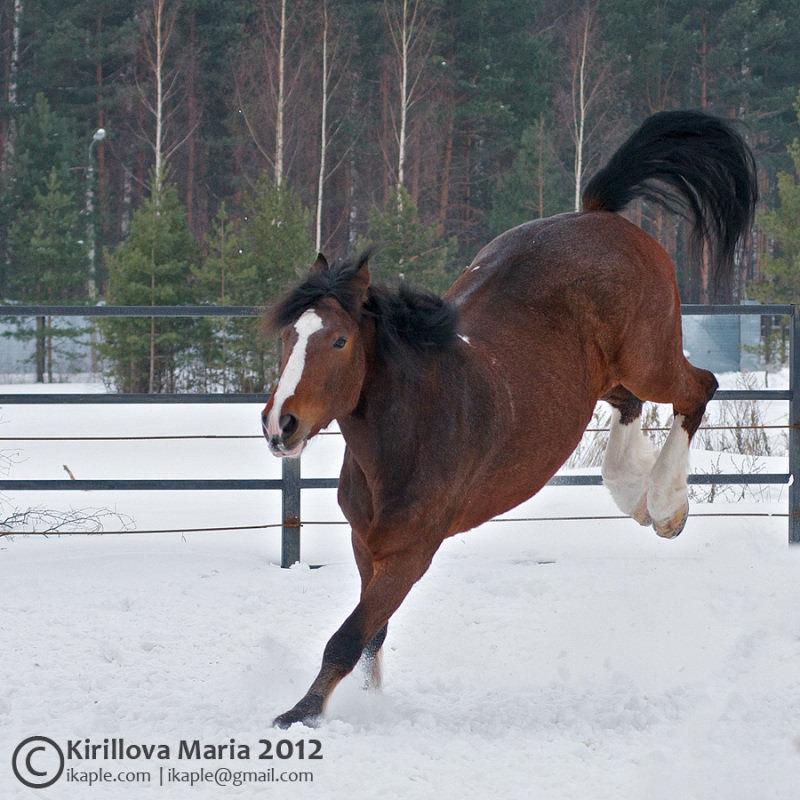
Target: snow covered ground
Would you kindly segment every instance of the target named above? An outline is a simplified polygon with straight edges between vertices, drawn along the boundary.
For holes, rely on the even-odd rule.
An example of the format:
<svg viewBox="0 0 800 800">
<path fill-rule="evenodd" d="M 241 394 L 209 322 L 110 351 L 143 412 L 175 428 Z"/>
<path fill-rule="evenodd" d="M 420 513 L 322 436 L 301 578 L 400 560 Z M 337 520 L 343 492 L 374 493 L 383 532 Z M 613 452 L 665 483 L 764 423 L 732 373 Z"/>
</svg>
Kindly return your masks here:
<svg viewBox="0 0 800 800">
<path fill-rule="evenodd" d="M 270 720 L 298 700 L 316 672 L 325 642 L 353 607 L 359 589 L 345 525 L 309 525 L 302 531 L 303 565 L 280 570 L 280 531 L 108 536 L 12 537 L 0 538 L 0 649 L 4 667 L 0 693 L 0 798 L 123 798 L 501 798 L 563 800 L 794 800 L 800 793 L 800 551 L 788 548 L 786 517 L 700 517 L 713 511 L 786 514 L 786 491 L 776 488 L 735 500 L 696 505 L 682 537 L 666 542 L 627 519 L 568 522 L 494 522 L 448 541 L 393 619 L 385 649 L 383 693 L 364 693 L 355 673 L 336 690 L 320 727 L 275 731 Z M 2 443 L 2 450 L 19 452 L 8 477 L 65 478 L 116 477 L 278 477 L 281 467 L 259 439 L 173 441 Z M 259 434 L 258 406 L 19 406 L 0 409 L 0 436 Z M 104 507 L 120 515 L 105 526 L 134 525 L 137 530 L 265 524 L 280 518 L 277 493 L 147 493 L 6 497 L 4 505 Z M 604 488 L 548 488 L 509 517 L 616 514 Z M 304 475 L 335 475 L 342 439 L 325 436 L 304 455 Z M 341 520 L 332 492 L 306 492 L 303 498 L 304 519 Z M 61 764 L 55 744 L 65 756 L 60 779 L 47 788 L 29 789 L 16 777 L 12 765 L 31 782 L 46 782 Z M 720 456 L 696 451 L 694 463 L 710 470 Z M 776 454 L 764 471 L 786 471 L 785 459 Z M 785 404 L 764 411 L 768 420 L 785 418 Z M 221 758 L 210 759 L 206 745 L 221 746 Z"/>
</svg>

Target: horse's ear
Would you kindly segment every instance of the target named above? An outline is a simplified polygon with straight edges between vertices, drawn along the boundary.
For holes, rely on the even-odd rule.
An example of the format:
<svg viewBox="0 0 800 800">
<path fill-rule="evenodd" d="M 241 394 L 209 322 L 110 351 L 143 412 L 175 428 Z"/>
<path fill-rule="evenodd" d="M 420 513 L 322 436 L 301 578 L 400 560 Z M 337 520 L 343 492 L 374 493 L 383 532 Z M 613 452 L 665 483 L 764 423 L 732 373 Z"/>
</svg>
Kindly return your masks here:
<svg viewBox="0 0 800 800">
<path fill-rule="evenodd" d="M 327 260 L 323 253 L 319 252 L 315 261 L 312 266 L 310 271 L 313 273 L 316 272 L 327 272 L 329 269 L 329 265 Z"/>
<path fill-rule="evenodd" d="M 353 277 L 353 285 L 360 296 L 361 304 L 366 303 L 368 289 L 370 285 L 371 280 L 368 262 L 371 251 L 367 250 L 362 253 L 359 258 L 356 266 L 356 270 Z"/>
</svg>

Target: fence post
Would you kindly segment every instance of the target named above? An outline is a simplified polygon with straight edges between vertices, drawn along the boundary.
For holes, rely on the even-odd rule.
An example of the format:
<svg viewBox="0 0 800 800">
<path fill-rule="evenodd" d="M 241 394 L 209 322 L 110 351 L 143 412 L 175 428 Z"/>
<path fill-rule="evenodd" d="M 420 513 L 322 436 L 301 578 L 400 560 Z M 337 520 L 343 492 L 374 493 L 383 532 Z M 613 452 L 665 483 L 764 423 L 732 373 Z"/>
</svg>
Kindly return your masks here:
<svg viewBox="0 0 800 800">
<path fill-rule="evenodd" d="M 800 544 L 800 310 L 796 304 L 792 308 L 790 342 L 790 388 L 792 392 L 792 398 L 790 402 L 789 425 L 789 472 L 790 476 L 789 495 L 789 544 Z"/>
<path fill-rule="evenodd" d="M 299 458 L 282 458 L 282 535 L 281 558 L 281 568 L 288 568 L 300 560 L 300 514 L 301 492 L 301 462 Z"/>
</svg>

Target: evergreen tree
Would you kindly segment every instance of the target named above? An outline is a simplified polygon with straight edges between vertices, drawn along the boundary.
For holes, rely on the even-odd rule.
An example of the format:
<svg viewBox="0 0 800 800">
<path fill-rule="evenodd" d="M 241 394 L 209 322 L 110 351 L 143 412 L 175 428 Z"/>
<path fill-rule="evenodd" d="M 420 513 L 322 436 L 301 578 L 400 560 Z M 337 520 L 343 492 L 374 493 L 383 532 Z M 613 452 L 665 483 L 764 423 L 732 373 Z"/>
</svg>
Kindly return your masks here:
<svg viewBox="0 0 800 800">
<path fill-rule="evenodd" d="M 491 212 L 506 173 L 511 169 L 525 128 L 538 124 L 539 115 L 552 110 L 552 87 L 562 68 L 553 57 L 553 33 L 558 28 L 552 18 L 558 12 L 539 0 L 484 0 L 467 4 L 453 0 L 442 2 L 440 29 L 436 54 L 438 79 L 444 87 L 438 127 L 448 131 L 444 143 L 448 170 L 442 174 L 433 172 L 427 177 L 440 201 L 445 196 L 438 188 L 447 189 L 447 207 L 438 209 L 444 235 L 456 237 L 449 248 L 450 258 L 465 262 L 497 231 Z M 428 218 L 424 206 L 420 203 L 423 219 Z"/>
<path fill-rule="evenodd" d="M 312 228 L 312 216 L 285 182 L 279 186 L 270 181 L 266 175 L 260 179 L 254 194 L 249 197 L 244 205 L 249 209 L 241 232 L 243 251 L 242 267 L 236 276 L 234 290 L 237 303 L 258 304 L 270 301 L 291 286 L 313 261 L 314 249 L 310 232 Z"/>
<path fill-rule="evenodd" d="M 35 284 L 36 276 L 27 281 L 25 274 L 30 265 L 16 256 L 13 249 L 11 233 L 12 229 L 26 226 L 26 219 L 40 202 L 42 188 L 46 187 L 52 176 L 59 194 L 69 198 L 76 208 L 78 195 L 74 175 L 71 169 L 74 138 L 70 124 L 53 110 L 43 94 L 37 94 L 31 107 L 19 120 L 14 159 L 3 174 L 0 189 L 0 263 L 5 267 L 1 290 L 10 299 L 23 299 L 14 295 L 21 285 Z M 30 300 L 32 296 L 29 291 L 25 296 Z"/>
<path fill-rule="evenodd" d="M 218 214 L 208 241 L 208 251 L 202 267 L 195 272 L 198 296 L 206 303 L 258 306 L 267 303 L 294 283 L 313 261 L 313 242 L 310 235 L 311 216 L 285 183 L 278 187 L 264 175 L 244 204 L 250 211 L 242 218 L 231 220 L 224 205 Z M 202 335 L 199 339 L 207 384 L 240 391 L 263 391 L 271 384 L 276 360 L 275 343 L 258 337 L 256 320 L 245 318 L 215 320 L 211 318 L 202 322 Z"/>
<path fill-rule="evenodd" d="M 184 210 L 179 202 L 175 186 L 165 185 L 160 194 L 145 201 L 132 217 L 129 239 L 112 253 L 108 260 L 109 273 L 108 302 L 114 305 L 178 305 L 191 303 L 194 298 L 190 272 L 198 251 L 187 227 Z M 106 319 L 101 324 L 105 339 L 102 351 L 110 363 L 110 374 L 120 392 L 172 392 L 177 388 L 187 353 L 191 350 L 194 322 L 189 319 Z"/>
<path fill-rule="evenodd" d="M 415 286 L 438 292 L 444 291 L 452 281 L 452 275 L 447 274 L 448 244 L 439 239 L 435 226 L 426 226 L 420 221 L 417 209 L 404 187 L 397 187 L 397 195 L 388 201 L 383 211 L 373 211 L 370 217 L 369 241 L 361 240 L 358 248 L 363 249 L 373 244 L 377 247 L 370 261 L 370 271 L 375 282 L 394 285 L 400 280 L 406 281 Z"/>
<path fill-rule="evenodd" d="M 492 198 L 491 219 L 492 235 L 498 235 L 508 229 L 531 219 L 548 216 L 569 210 L 572 202 L 570 190 L 570 177 L 566 172 L 557 155 L 552 131 L 543 114 L 537 124 L 526 128 L 521 137 L 520 146 L 509 171 L 497 178 Z"/>
<path fill-rule="evenodd" d="M 33 199 L 28 209 L 19 215 L 11 227 L 10 236 L 14 267 L 8 277 L 8 292 L 14 299 L 31 303 L 82 303 L 87 299 L 88 265 L 81 221 L 73 195 L 64 190 L 54 166 L 43 183 L 43 190 L 35 187 Z"/>
<path fill-rule="evenodd" d="M 196 348 L 201 371 L 198 377 L 204 390 L 213 389 L 247 391 L 267 388 L 255 378 L 250 367 L 250 353 L 257 343 L 254 320 L 249 318 L 220 318 L 210 317 L 199 320 Z M 194 272 L 197 295 L 201 302 L 217 305 L 245 305 L 252 304 L 239 299 L 251 294 L 249 287 L 255 280 L 255 267 L 245 256 L 238 221 L 230 218 L 224 203 L 212 223 L 211 233 L 207 240 L 207 252 L 202 264 Z"/>
<path fill-rule="evenodd" d="M 800 299 L 800 139 L 796 137 L 788 149 L 794 168 L 792 172 L 778 172 L 778 205 L 773 209 L 760 211 L 757 216 L 757 224 L 768 236 L 773 244 L 773 252 L 764 259 L 761 279 L 750 284 L 749 295 L 764 302 L 795 303 Z M 800 96 L 796 105 L 800 122 Z"/>
<path fill-rule="evenodd" d="M 35 304 L 81 303 L 86 301 L 88 274 L 86 251 L 82 238 L 81 223 L 73 197 L 63 189 L 56 168 L 52 167 L 43 189 L 36 188 L 29 208 L 18 216 L 11 228 L 9 237 L 14 267 L 9 273 L 7 287 L 9 294 L 17 300 Z M 64 339 L 76 339 L 82 331 L 64 320 L 55 324 L 51 317 L 37 319 L 35 332 L 20 323 L 16 336 L 22 339 L 35 338 L 37 381 L 43 381 L 46 372 L 49 382 L 53 380 L 54 355 L 66 355 L 58 345 Z"/>
</svg>

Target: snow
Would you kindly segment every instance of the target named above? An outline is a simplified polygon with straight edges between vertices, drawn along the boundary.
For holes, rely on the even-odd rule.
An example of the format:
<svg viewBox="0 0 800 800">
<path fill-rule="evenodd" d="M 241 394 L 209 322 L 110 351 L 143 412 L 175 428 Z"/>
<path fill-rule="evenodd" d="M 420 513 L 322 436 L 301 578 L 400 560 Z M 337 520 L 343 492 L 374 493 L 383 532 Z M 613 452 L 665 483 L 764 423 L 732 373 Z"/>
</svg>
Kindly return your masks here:
<svg viewBox="0 0 800 800">
<path fill-rule="evenodd" d="M 711 504 L 697 504 L 681 537 L 667 542 L 629 520 L 497 521 L 445 542 L 426 574 L 392 619 L 384 656 L 384 690 L 366 693 L 356 672 L 337 688 L 319 727 L 275 731 L 270 720 L 299 700 L 317 671 L 323 647 L 357 600 L 358 582 L 345 525 L 307 525 L 302 534 L 302 564 L 281 570 L 279 530 L 111 536 L 13 536 L 0 539 L 0 644 L 5 672 L 0 691 L 0 798 L 327 798 L 522 798 L 624 800 L 797 798 L 800 785 L 800 550 L 788 547 L 786 516 L 700 517 L 710 511 L 786 515 L 785 486 Z M 8 477 L 65 478 L 64 465 L 77 477 L 278 477 L 281 469 L 261 438 L 231 440 L 8 443 L 19 455 Z M 230 434 L 259 436 L 258 406 L 6 406 L 1 409 L 1 436 Z M 6 503 L 105 507 L 140 530 L 264 524 L 280 519 L 277 492 L 129 492 L 5 497 Z M 68 759 L 68 770 L 150 771 L 151 782 L 78 784 L 65 773 L 51 788 L 28 789 L 14 777 L 11 756 L 24 738 L 45 735 L 65 748 L 70 740 L 168 745 L 170 759 Z M 603 487 L 551 487 L 507 518 L 617 514 Z M 160 769 L 215 770 L 220 766 L 242 771 L 311 771 L 314 783 L 159 785 Z M 302 461 L 305 475 L 335 475 L 342 438 L 328 435 L 310 446 Z M 249 746 L 249 758 L 177 760 L 179 741 Z M 305 520 L 342 520 L 332 491 L 312 491 L 302 496 Z M 292 758 L 259 760 L 262 739 L 292 743 Z M 299 759 L 296 742 L 320 742 L 322 759 Z M 692 451 L 694 464 L 709 467 L 720 454 Z M 784 456 L 769 457 L 764 472 L 787 471 Z M 765 414 L 770 420 L 786 418 L 779 402 Z"/>
</svg>

